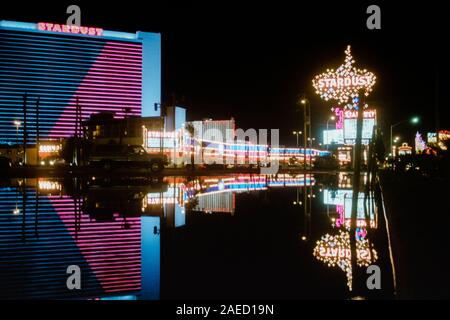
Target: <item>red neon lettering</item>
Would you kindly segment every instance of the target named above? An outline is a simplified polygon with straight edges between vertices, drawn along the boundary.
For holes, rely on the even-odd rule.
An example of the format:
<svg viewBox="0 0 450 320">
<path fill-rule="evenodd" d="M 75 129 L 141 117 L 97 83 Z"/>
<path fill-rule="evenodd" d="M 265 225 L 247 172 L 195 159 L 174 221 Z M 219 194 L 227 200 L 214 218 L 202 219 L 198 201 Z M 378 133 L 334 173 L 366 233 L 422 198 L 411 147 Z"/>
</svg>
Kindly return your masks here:
<svg viewBox="0 0 450 320">
<path fill-rule="evenodd" d="M 75 34 L 78 34 L 80 32 L 80 28 L 78 26 L 74 25 L 72 25 L 71 28 L 71 32 Z"/>
<path fill-rule="evenodd" d="M 58 32 L 78 34 L 89 35 L 96 36 L 94 35 L 101 36 L 103 35 L 103 29 L 101 28 L 89 27 L 81 27 L 74 25 L 56 24 L 50 23 L 41 22 L 37 23 L 37 29 L 41 31 L 47 31 Z"/>
<path fill-rule="evenodd" d="M 61 25 L 57 24 L 55 24 L 52 31 L 56 32 L 60 32 L 62 31 L 61 29 Z"/>
<path fill-rule="evenodd" d="M 88 28 L 86 27 L 80 27 L 80 32 L 83 34 L 87 34 L 88 32 Z"/>
</svg>

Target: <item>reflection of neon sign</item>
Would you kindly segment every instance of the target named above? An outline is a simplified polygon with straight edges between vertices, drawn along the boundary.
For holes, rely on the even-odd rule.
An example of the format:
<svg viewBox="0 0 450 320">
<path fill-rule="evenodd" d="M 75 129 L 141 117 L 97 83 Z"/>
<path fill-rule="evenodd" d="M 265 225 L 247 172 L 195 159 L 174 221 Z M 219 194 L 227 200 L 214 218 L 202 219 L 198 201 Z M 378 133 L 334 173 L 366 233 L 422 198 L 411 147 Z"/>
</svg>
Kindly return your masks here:
<svg viewBox="0 0 450 320">
<path fill-rule="evenodd" d="M 38 188 L 39 190 L 50 191 L 61 190 L 61 186 L 59 182 L 56 181 L 40 180 L 38 182 Z"/>
<path fill-rule="evenodd" d="M 60 151 L 61 150 L 61 146 L 59 145 L 39 145 L 39 153 L 56 153 Z"/>
<path fill-rule="evenodd" d="M 321 240 L 317 241 L 316 246 L 313 251 L 313 255 L 328 266 L 333 267 L 337 266 L 345 272 L 347 277 L 347 284 L 350 290 L 352 290 L 352 277 L 351 256 L 350 237 L 349 232 L 345 232 L 341 230 L 339 234 L 334 236 L 327 234 L 322 237 Z M 356 240 L 357 266 L 368 266 L 372 263 L 378 260 L 377 252 L 369 242 L 368 240 L 362 237 Z M 364 237 L 368 234 L 365 232 Z"/>
<path fill-rule="evenodd" d="M 350 259 L 351 257 L 351 252 L 350 248 L 337 247 L 319 246 L 318 255 L 325 260 L 328 258 L 335 259 L 345 258 Z M 357 251 L 357 257 L 359 261 L 359 264 L 363 264 L 365 262 L 371 262 L 371 254 L 369 248 L 364 248 Z"/>
<path fill-rule="evenodd" d="M 103 28 L 87 27 L 72 25 L 66 25 L 62 24 L 50 23 L 41 22 L 39 23 L 38 24 L 38 30 L 42 31 L 46 31 L 66 33 L 86 35 L 97 36 L 102 36 L 103 32 Z"/>
</svg>

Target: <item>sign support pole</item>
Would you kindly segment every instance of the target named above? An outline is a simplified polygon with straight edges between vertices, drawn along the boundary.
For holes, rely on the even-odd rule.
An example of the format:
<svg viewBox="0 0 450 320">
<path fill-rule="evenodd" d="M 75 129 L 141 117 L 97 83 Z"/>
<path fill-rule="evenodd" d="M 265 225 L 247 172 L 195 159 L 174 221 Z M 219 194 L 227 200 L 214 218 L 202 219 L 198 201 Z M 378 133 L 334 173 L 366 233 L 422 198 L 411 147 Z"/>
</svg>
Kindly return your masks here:
<svg viewBox="0 0 450 320">
<path fill-rule="evenodd" d="M 364 107 L 364 103 L 362 100 L 363 94 L 361 91 L 359 94 L 359 99 L 357 107 L 357 128 L 355 145 L 354 150 L 355 150 L 354 155 L 353 189 L 352 202 L 351 221 L 350 236 L 351 258 L 351 263 L 353 280 L 352 282 L 354 291 L 358 292 L 358 291 L 355 285 L 360 282 L 356 281 L 357 269 L 357 262 L 356 241 L 357 215 L 361 173 L 362 140 L 362 136 Z"/>
</svg>

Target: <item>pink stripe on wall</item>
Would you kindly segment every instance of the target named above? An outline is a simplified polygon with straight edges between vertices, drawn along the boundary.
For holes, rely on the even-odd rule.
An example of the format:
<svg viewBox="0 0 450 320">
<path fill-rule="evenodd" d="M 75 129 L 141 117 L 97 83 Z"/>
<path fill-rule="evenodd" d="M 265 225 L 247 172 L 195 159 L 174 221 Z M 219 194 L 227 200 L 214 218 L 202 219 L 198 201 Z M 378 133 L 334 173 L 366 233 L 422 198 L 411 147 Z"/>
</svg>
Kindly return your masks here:
<svg viewBox="0 0 450 320">
<path fill-rule="evenodd" d="M 141 217 L 121 217 L 117 214 L 114 215 L 114 221 L 97 221 L 91 218 L 88 214 L 82 213 L 77 216 L 74 210 L 74 200 L 69 196 L 58 196 L 47 196 L 52 206 L 65 226 L 95 276 L 105 292 L 128 291 L 138 291 L 141 287 Z M 129 226 L 129 228 L 124 228 L 125 221 Z"/>
<path fill-rule="evenodd" d="M 120 63 L 115 63 L 115 59 L 111 58 L 111 52 L 120 52 L 125 63 L 128 57 L 132 59 L 139 57 L 142 61 L 142 51 L 135 48 L 140 49 L 140 45 L 124 45 L 123 43 L 112 41 L 108 41 L 78 87 L 72 97 L 67 104 L 47 136 L 52 138 L 67 137 L 73 136 L 75 131 L 75 108 L 77 97 L 81 108 L 81 115 L 82 121 L 89 119 L 91 114 L 103 111 L 110 111 L 115 112 L 115 118 L 123 118 L 125 113 L 123 109 L 128 108 L 128 116 L 140 116 L 142 105 L 142 68 L 136 68 L 134 71 L 130 70 L 124 70 L 120 67 Z M 123 85 L 111 84 L 115 81 L 122 83 L 129 81 L 128 85 Z M 72 123 L 68 128 L 67 119 L 72 119 Z M 105 63 L 112 67 L 110 69 L 105 69 Z M 135 97 L 134 101 L 127 100 L 131 96 Z M 97 102 L 92 102 L 94 97 Z M 104 84 L 98 82 L 103 80 Z"/>
</svg>

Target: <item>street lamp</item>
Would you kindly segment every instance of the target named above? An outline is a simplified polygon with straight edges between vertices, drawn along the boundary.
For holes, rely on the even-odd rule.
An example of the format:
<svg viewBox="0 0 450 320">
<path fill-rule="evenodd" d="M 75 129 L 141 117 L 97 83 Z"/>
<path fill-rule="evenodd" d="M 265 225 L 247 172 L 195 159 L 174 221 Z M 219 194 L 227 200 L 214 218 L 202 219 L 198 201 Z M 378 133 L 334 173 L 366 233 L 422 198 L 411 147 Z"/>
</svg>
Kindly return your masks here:
<svg viewBox="0 0 450 320">
<path fill-rule="evenodd" d="M 298 149 L 299 146 L 299 135 L 303 134 L 302 133 L 302 131 L 294 131 L 292 132 L 296 137 L 296 143 Z"/>
<path fill-rule="evenodd" d="M 420 119 L 420 118 L 416 116 L 410 119 L 403 120 L 394 124 L 390 126 L 390 150 L 392 150 L 392 144 L 393 140 L 392 136 L 393 132 L 393 128 L 399 125 L 409 121 L 413 124 L 415 124 L 419 123 Z"/>
<path fill-rule="evenodd" d="M 304 131 L 303 129 L 304 150 L 304 169 L 306 172 L 306 157 L 307 141 L 307 137 L 312 135 L 311 134 L 311 113 L 310 104 L 309 100 L 303 97 L 298 102 L 302 107 L 303 105 L 303 112 L 304 116 L 303 119 L 303 123 Z M 311 164 L 311 156 L 310 158 L 310 166 Z"/>
<path fill-rule="evenodd" d="M 16 144 L 20 143 L 19 142 L 18 131 L 21 124 L 21 122 L 17 120 L 16 120 L 13 122 L 16 127 Z"/>
<path fill-rule="evenodd" d="M 335 116 L 332 116 L 328 118 L 326 124 L 327 136 L 328 138 L 329 122 L 330 120 L 334 121 L 335 120 Z M 326 150 L 328 150 L 328 145 L 329 147 L 328 141 L 326 141 Z"/>
</svg>

